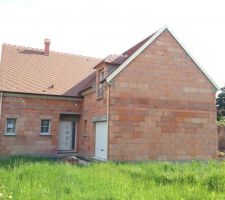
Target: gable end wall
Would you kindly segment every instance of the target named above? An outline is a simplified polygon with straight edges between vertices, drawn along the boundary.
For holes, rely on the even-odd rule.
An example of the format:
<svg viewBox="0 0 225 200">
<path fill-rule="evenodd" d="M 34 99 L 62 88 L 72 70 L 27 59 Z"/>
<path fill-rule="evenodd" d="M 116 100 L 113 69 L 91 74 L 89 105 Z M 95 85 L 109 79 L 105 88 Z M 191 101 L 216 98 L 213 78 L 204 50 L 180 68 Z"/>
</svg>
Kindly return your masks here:
<svg viewBox="0 0 225 200">
<path fill-rule="evenodd" d="M 138 56 L 121 72 L 113 79 L 110 89 L 110 109 L 109 138 L 109 160 L 150 160 L 148 159 L 163 160 L 209 159 L 215 157 L 217 152 L 217 138 L 216 125 L 215 92 L 214 87 L 203 74 L 168 31 L 165 31 L 148 47 Z"/>
</svg>

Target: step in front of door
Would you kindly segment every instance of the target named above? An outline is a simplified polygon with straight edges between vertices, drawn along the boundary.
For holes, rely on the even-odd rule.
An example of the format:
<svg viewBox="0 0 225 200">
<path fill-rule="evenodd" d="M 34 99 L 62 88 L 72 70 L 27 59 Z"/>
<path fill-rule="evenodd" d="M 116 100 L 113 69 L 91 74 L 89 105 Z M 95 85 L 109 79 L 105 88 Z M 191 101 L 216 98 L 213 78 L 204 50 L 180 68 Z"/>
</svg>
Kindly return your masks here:
<svg viewBox="0 0 225 200">
<path fill-rule="evenodd" d="M 60 155 L 69 155 L 67 156 L 72 155 L 79 155 L 79 153 L 77 151 L 73 150 L 58 150 L 57 154 Z"/>
</svg>

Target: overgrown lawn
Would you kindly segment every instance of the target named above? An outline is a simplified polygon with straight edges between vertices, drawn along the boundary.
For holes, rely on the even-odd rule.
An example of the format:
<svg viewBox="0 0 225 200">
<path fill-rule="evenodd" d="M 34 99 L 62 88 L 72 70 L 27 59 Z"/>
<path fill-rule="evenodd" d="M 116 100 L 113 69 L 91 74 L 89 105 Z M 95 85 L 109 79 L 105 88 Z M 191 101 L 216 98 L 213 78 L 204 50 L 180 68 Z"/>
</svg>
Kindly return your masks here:
<svg viewBox="0 0 225 200">
<path fill-rule="evenodd" d="M 193 162 L 183 163 L 155 162 L 131 164 L 125 163 L 115 164 L 117 163 L 94 163 L 88 166 L 74 166 L 49 159 L 22 157 L 9 158 L 11 159 L 0 160 L 0 200 L 5 199 L 35 200 L 56 199 L 62 200 L 79 199 L 85 200 L 89 199 L 94 200 L 120 200 L 125 199 L 130 200 L 135 199 L 140 200 L 144 199 L 159 200 L 179 200 L 183 199 L 196 200 L 200 199 L 209 200 L 215 199 L 216 200 L 225 199 L 225 162 Z"/>
</svg>

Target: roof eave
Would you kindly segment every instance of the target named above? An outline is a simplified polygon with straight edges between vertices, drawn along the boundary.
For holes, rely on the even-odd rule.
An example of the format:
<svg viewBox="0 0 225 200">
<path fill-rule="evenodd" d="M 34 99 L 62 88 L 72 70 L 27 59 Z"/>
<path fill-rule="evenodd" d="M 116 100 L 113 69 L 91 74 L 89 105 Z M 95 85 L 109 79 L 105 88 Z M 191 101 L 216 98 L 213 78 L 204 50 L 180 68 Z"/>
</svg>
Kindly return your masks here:
<svg viewBox="0 0 225 200">
<path fill-rule="evenodd" d="M 0 90 L 1 93 L 16 94 L 25 95 L 44 96 L 53 97 L 68 98 L 79 99 L 83 99 L 83 97 L 81 96 L 77 96 L 63 95 L 47 94 L 34 93 L 28 92 L 17 92 L 4 90 Z"/>
</svg>

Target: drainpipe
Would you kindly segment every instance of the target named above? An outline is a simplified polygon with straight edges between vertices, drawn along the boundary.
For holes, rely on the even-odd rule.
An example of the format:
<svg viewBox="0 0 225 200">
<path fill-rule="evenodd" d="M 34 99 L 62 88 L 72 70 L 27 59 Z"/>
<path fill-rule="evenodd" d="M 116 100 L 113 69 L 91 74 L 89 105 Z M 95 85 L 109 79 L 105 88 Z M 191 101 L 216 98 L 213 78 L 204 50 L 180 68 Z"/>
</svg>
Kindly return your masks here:
<svg viewBox="0 0 225 200">
<path fill-rule="evenodd" d="M 110 84 L 107 83 L 107 134 L 108 132 L 107 136 L 108 134 L 107 143 L 108 143 L 107 150 L 108 148 L 107 152 L 108 156 L 107 154 L 107 161 L 109 158 L 109 115 L 110 101 Z"/>
<path fill-rule="evenodd" d="M 0 92 L 0 119 L 1 121 L 2 111 L 2 103 L 3 99 L 2 101 L 3 97 L 3 92 Z"/>
</svg>

